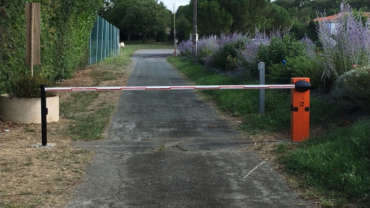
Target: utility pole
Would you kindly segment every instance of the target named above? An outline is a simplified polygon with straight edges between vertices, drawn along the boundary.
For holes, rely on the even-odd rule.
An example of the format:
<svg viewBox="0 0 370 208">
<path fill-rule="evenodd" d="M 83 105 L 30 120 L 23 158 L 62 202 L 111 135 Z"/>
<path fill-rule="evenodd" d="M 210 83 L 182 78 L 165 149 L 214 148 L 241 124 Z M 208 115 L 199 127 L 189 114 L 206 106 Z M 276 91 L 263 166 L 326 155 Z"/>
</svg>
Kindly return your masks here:
<svg viewBox="0 0 370 208">
<path fill-rule="evenodd" d="M 198 2 L 197 0 L 193 0 L 193 39 L 192 37 L 193 43 L 193 56 L 196 57 L 197 55 L 197 36 L 198 32 L 197 29 L 198 31 L 197 24 L 197 6 Z"/>
<path fill-rule="evenodd" d="M 174 19 L 174 55 L 177 56 L 177 49 L 176 34 L 176 4 L 175 2 L 173 7 Z"/>
</svg>

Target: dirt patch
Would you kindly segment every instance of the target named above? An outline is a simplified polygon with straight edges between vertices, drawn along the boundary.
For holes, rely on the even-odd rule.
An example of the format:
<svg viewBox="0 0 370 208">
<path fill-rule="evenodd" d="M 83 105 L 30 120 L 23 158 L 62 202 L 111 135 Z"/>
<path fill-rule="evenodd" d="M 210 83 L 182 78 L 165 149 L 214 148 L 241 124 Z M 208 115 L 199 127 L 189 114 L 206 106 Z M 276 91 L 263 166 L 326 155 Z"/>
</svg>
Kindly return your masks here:
<svg viewBox="0 0 370 208">
<path fill-rule="evenodd" d="M 72 147 L 70 139 L 64 135 L 57 133 L 68 121 L 62 120 L 61 122 L 49 125 L 49 140 L 57 145 L 55 148 L 35 148 L 33 145 L 40 143 L 41 134 L 40 133 L 40 125 L 29 125 L 0 122 L 0 168 L 0 177 L 2 182 L 0 184 L 0 202 L 11 205 L 16 205 L 22 207 L 55 207 L 64 203 L 68 196 L 68 192 L 79 182 L 84 173 L 84 170 L 93 153 Z"/>
<path fill-rule="evenodd" d="M 48 139 L 49 143 L 54 143 L 57 147 L 47 148 L 36 148 L 32 146 L 41 142 L 41 130 L 40 125 L 27 124 L 19 124 L 0 121 L 0 207 L 63 207 L 68 200 L 75 186 L 80 183 L 85 173 L 85 169 L 94 154 L 94 153 L 73 146 L 71 135 L 67 129 L 71 126 L 71 120 L 63 117 L 58 123 L 52 123 L 48 125 Z M 103 64 L 91 66 L 76 73 L 73 78 L 59 83 L 60 86 L 102 86 L 125 85 L 130 72 L 131 67 L 128 66 L 117 69 L 109 64 Z M 118 102 L 121 92 L 109 92 L 105 93 L 99 93 L 98 97 L 91 102 L 84 108 L 94 111 L 97 106 L 106 105 L 111 105 L 114 109 Z M 71 93 L 59 93 L 61 105 L 68 102 L 71 97 Z"/>
</svg>

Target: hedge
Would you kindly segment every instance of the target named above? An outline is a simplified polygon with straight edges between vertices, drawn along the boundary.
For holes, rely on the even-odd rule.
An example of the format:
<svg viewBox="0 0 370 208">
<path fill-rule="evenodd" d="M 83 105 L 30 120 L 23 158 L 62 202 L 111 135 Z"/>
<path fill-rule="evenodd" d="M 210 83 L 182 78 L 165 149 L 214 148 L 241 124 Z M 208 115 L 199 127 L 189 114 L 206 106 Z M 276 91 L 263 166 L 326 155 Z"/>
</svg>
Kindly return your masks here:
<svg viewBox="0 0 370 208">
<path fill-rule="evenodd" d="M 34 69 L 39 74 L 43 77 L 53 81 L 69 77 L 78 68 L 86 65 L 88 60 L 88 45 L 91 30 L 96 19 L 97 12 L 103 5 L 103 0 L 36 0 L 32 1 L 28 0 L 0 0 L 0 92 L 8 91 L 11 82 L 20 76 L 30 72 L 25 65 L 26 29 L 24 9 L 26 2 L 41 2 L 41 66 Z"/>
</svg>

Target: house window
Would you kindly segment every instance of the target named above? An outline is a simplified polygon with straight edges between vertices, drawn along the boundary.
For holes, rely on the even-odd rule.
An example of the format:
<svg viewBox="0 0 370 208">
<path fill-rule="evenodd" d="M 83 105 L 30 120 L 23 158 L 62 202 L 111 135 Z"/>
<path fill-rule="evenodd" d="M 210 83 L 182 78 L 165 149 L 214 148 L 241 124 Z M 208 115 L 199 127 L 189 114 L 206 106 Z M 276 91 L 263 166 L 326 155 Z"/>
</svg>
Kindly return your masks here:
<svg viewBox="0 0 370 208">
<path fill-rule="evenodd" d="M 338 29 L 338 23 L 330 23 L 330 30 L 331 34 L 336 34 Z"/>
</svg>

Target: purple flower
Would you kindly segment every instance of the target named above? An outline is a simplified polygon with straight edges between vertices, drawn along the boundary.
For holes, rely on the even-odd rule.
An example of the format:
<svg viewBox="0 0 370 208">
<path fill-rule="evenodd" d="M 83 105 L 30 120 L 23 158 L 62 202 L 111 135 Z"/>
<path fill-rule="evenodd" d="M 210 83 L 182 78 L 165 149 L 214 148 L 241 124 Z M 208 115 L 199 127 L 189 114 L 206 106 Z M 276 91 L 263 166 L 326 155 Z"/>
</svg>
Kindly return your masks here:
<svg viewBox="0 0 370 208">
<path fill-rule="evenodd" d="M 300 40 L 303 45 L 305 46 L 306 54 L 309 57 L 313 59 L 314 59 L 318 58 L 316 56 L 316 46 L 311 39 L 309 39 L 306 35 L 304 38 Z"/>
</svg>

